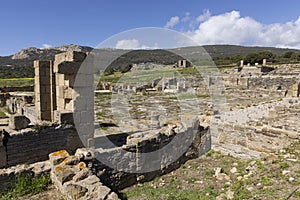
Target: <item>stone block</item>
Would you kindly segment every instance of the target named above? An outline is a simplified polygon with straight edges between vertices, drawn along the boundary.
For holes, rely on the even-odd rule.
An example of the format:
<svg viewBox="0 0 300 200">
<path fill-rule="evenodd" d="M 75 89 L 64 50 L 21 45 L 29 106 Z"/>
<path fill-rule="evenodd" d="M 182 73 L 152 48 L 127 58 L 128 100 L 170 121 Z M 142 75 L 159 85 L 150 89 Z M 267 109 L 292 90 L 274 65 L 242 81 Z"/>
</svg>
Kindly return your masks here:
<svg viewBox="0 0 300 200">
<path fill-rule="evenodd" d="M 56 73 L 65 74 L 76 74 L 82 63 L 80 62 L 72 62 L 66 61 L 64 62 L 63 62 L 59 64 L 55 67 L 55 71 Z"/>
<path fill-rule="evenodd" d="M 68 152 L 66 150 L 62 150 L 60 151 L 54 152 L 50 154 L 49 153 L 49 158 L 51 166 L 52 167 L 57 165 L 63 162 L 66 158 L 70 156 Z"/>
<path fill-rule="evenodd" d="M 60 74 L 56 73 L 55 76 L 56 82 L 56 86 L 63 86 L 64 84 L 64 79 L 65 75 L 64 74 Z"/>
<path fill-rule="evenodd" d="M 84 61 L 84 60 L 86 57 L 86 53 L 82 52 L 72 51 L 68 51 L 70 52 L 66 52 L 55 55 L 55 63 L 59 64 L 60 63 L 65 61 L 76 62 L 80 62 Z"/>
<path fill-rule="evenodd" d="M 9 127 L 12 129 L 16 130 L 20 130 L 26 128 L 27 128 L 30 123 L 30 121 L 26 116 L 18 115 L 11 115 L 9 122 Z"/>
<path fill-rule="evenodd" d="M 74 109 L 74 101 L 71 99 L 65 99 L 65 109 L 71 111 L 75 110 Z"/>
</svg>

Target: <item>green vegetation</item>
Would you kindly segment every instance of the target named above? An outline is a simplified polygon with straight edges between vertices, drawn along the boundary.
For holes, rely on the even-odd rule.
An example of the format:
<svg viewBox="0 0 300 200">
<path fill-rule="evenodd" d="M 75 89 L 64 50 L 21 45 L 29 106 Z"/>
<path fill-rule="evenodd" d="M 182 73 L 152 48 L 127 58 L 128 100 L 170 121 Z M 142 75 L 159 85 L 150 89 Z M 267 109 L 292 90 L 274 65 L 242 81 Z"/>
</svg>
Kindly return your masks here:
<svg viewBox="0 0 300 200">
<path fill-rule="evenodd" d="M 3 87 L 7 86 L 5 87 L 14 86 L 33 86 L 34 84 L 34 78 L 2 78 L 4 79 L 0 79 L 0 87 Z"/>
<path fill-rule="evenodd" d="M 0 78 L 15 78 L 32 77 L 33 79 L 34 75 L 34 68 L 31 66 L 27 66 L 15 65 L 19 67 L 11 66 L 0 66 Z M 3 64 L 1 61 L 0 63 Z"/>
<path fill-rule="evenodd" d="M 23 175 L 13 180 L 12 181 L 7 190 L 5 191 L 0 192 L 1 196 L 0 200 L 1 199 L 6 200 L 10 200 L 15 199 L 22 196 L 30 194 L 33 195 L 33 194 L 37 194 L 47 189 L 51 182 L 50 175 L 43 175 L 39 177 L 34 178 L 30 176 L 26 175 L 28 176 Z"/>
</svg>

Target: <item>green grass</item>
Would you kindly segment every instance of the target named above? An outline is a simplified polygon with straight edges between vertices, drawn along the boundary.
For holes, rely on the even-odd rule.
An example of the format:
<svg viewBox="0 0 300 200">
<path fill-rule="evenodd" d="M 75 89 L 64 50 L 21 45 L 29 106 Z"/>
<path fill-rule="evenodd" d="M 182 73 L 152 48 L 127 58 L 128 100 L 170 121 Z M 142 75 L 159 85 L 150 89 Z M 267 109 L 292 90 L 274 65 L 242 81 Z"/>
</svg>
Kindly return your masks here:
<svg viewBox="0 0 300 200">
<path fill-rule="evenodd" d="M 213 191 L 211 195 L 210 196 L 206 196 L 206 191 L 200 191 L 196 189 L 187 190 L 183 191 L 179 191 L 176 184 L 173 184 L 167 187 L 154 188 L 150 186 L 146 185 L 142 187 L 137 188 L 134 190 L 127 191 L 126 194 L 123 193 L 124 196 L 129 199 L 134 198 L 144 199 L 151 200 L 158 200 L 162 199 L 171 200 L 190 200 L 195 199 L 200 200 L 204 200 L 215 199 L 211 197 L 215 197 L 218 195 L 217 194 L 213 189 L 208 191 Z"/>
<path fill-rule="evenodd" d="M 50 177 L 50 175 L 43 175 L 39 177 L 33 178 L 32 177 L 27 175 L 28 176 L 23 175 L 11 181 L 9 188 L 5 191 L 0 192 L 0 199 L 5 200 L 10 200 L 30 194 L 32 195 L 37 194 L 47 189 L 51 182 Z"/>
<path fill-rule="evenodd" d="M 5 87 L 14 86 L 30 86 L 34 85 L 34 78 L 3 78 L 5 79 L 0 79 L 0 87 L 4 87 L 7 86 Z"/>
</svg>

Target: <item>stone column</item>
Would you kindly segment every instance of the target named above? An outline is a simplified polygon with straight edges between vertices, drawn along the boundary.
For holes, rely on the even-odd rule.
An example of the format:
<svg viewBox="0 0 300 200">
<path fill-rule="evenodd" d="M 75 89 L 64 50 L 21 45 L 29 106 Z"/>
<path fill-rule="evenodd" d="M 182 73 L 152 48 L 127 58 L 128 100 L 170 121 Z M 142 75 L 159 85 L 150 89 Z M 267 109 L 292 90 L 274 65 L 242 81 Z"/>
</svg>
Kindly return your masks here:
<svg viewBox="0 0 300 200">
<path fill-rule="evenodd" d="M 52 81 L 51 82 L 52 76 L 52 62 L 50 61 L 34 61 L 35 75 L 35 103 L 37 115 L 38 120 L 41 120 L 52 121 L 52 97 L 51 85 Z"/>
<path fill-rule="evenodd" d="M 262 66 L 266 66 L 267 64 L 267 60 L 265 59 L 263 59 L 263 63 Z"/>
</svg>

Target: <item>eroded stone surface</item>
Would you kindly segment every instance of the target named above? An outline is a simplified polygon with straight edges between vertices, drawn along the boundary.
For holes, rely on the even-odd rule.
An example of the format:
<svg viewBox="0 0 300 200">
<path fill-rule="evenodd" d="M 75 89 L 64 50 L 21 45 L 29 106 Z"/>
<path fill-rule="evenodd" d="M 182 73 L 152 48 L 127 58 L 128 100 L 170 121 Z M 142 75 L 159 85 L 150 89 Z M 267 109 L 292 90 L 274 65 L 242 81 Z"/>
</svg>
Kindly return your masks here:
<svg viewBox="0 0 300 200">
<path fill-rule="evenodd" d="M 95 175 L 93 175 L 92 171 L 88 168 L 85 162 L 91 162 L 90 156 L 91 154 L 88 150 L 80 149 L 75 156 L 71 156 L 64 150 L 53 153 L 49 155 L 50 159 L 51 171 L 51 177 L 55 187 L 59 190 L 70 200 L 76 199 L 80 200 L 93 199 L 102 199 L 102 200 L 110 198 L 119 199 L 117 195 L 108 187 L 102 184 L 99 178 Z M 87 160 L 84 159 L 87 158 Z"/>
</svg>

